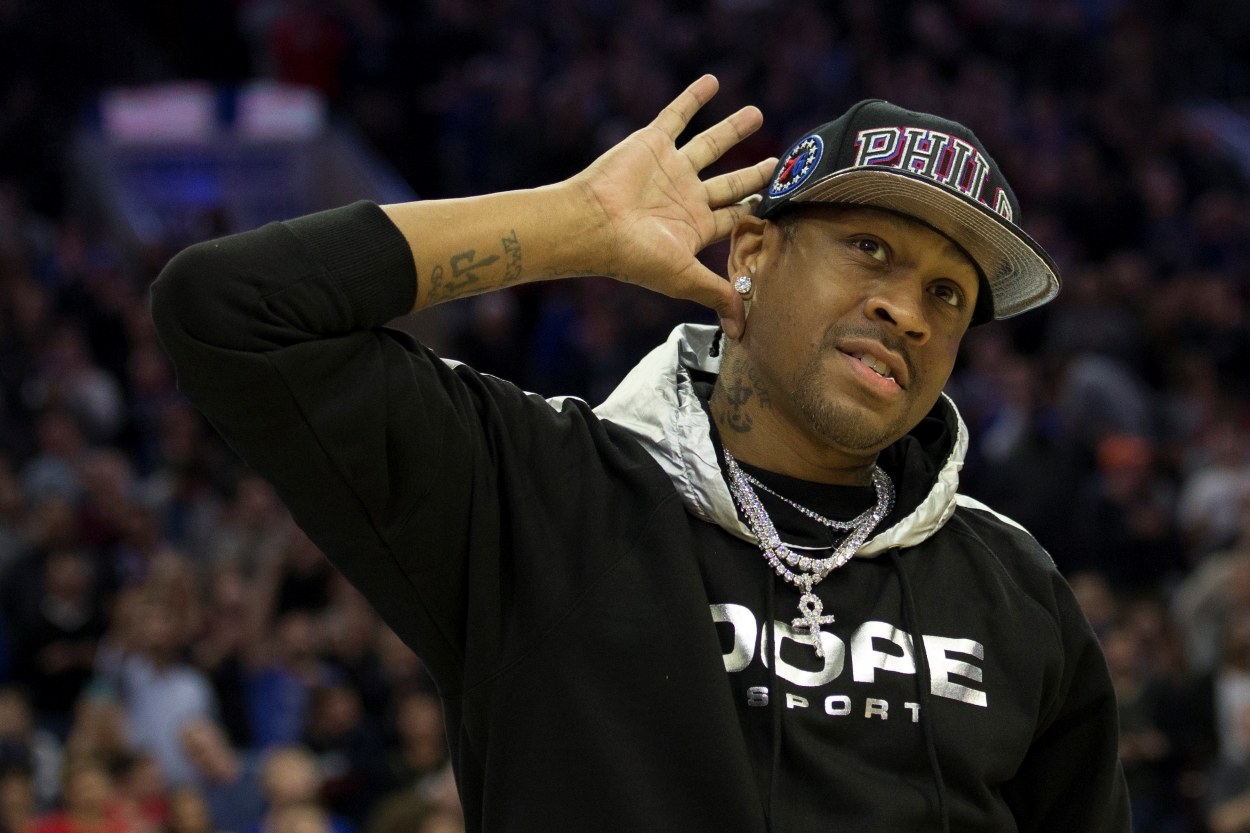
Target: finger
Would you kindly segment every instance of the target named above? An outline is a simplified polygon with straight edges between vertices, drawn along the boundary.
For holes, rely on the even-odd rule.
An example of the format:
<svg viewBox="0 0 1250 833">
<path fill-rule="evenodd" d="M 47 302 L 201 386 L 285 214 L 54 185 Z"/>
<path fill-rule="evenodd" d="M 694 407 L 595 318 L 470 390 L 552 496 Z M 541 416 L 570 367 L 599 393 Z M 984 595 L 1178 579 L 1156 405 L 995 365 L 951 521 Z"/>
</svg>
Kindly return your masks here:
<svg viewBox="0 0 1250 833">
<path fill-rule="evenodd" d="M 727 280 L 719 276 L 696 261 L 689 269 L 688 281 L 681 292 L 681 296 L 710 308 L 715 311 L 727 336 L 732 339 L 740 339 L 745 329 L 745 309 L 741 296 L 735 291 Z"/>
<path fill-rule="evenodd" d="M 752 213 L 758 201 L 744 201 L 717 210 L 712 213 L 713 225 L 712 236 L 704 242 L 704 246 L 709 245 L 725 238 L 731 233 L 735 225 L 740 218 Z"/>
<path fill-rule="evenodd" d="M 762 112 L 756 106 L 749 106 L 744 108 L 697 135 L 680 150 L 689 158 L 696 170 L 701 170 L 719 158 L 729 149 L 759 129 L 763 122 Z"/>
<path fill-rule="evenodd" d="M 775 157 L 763 160 L 750 168 L 744 168 L 709 179 L 704 183 L 707 193 L 709 207 L 714 209 L 734 203 L 762 189 L 767 182 L 778 161 Z"/>
<path fill-rule="evenodd" d="M 658 128 L 668 136 L 674 142 L 701 107 L 714 96 L 720 84 L 715 77 L 709 74 L 698 79 L 661 111 L 651 125 Z"/>
</svg>

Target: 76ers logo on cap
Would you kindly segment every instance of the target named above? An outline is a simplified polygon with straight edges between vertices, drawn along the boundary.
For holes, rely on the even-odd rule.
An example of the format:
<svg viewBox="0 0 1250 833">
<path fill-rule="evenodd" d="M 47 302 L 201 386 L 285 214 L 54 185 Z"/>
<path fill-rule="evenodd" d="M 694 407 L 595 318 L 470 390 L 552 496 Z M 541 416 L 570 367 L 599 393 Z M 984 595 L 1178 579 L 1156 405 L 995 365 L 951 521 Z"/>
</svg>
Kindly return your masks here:
<svg viewBox="0 0 1250 833">
<path fill-rule="evenodd" d="M 769 188 L 769 196 L 780 197 L 791 192 L 800 186 L 816 168 L 823 151 L 823 143 L 819 135 L 811 135 L 798 142 L 783 159 L 780 170 Z"/>
</svg>

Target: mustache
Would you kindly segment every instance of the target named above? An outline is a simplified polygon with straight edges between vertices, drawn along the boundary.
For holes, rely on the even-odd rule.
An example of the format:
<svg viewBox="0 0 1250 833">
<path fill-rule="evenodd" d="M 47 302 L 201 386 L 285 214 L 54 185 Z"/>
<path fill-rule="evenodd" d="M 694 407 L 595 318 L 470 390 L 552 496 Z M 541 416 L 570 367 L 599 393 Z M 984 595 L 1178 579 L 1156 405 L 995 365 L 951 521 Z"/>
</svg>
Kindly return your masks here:
<svg viewBox="0 0 1250 833">
<path fill-rule="evenodd" d="M 836 350 L 838 343 L 850 338 L 864 338 L 878 341 L 885 347 L 901 357 L 908 371 L 908 377 L 913 383 L 921 378 L 923 374 L 913 360 L 907 341 L 896 333 L 882 327 L 859 324 L 847 324 L 834 322 L 827 327 L 822 336 L 821 350 Z"/>
</svg>

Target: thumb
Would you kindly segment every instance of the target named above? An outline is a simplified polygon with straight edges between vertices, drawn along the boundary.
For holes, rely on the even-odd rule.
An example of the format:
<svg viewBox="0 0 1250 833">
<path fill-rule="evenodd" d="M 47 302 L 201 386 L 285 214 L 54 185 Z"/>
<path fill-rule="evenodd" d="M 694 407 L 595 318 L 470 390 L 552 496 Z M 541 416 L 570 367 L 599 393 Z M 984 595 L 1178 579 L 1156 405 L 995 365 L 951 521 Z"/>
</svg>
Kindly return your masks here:
<svg viewBox="0 0 1250 833">
<path fill-rule="evenodd" d="M 730 282 L 696 261 L 691 268 L 691 283 L 685 297 L 712 309 L 718 314 L 721 326 L 727 337 L 736 340 L 741 338 L 745 330 L 746 317 L 745 308 L 742 298 L 733 288 Z"/>
</svg>

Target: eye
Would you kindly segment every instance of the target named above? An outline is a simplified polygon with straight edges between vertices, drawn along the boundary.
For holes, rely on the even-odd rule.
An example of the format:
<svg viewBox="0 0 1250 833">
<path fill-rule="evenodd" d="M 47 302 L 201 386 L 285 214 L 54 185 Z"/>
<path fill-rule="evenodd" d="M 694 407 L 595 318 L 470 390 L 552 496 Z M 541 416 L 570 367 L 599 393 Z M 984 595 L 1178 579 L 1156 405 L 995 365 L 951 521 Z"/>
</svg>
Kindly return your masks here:
<svg viewBox="0 0 1250 833">
<path fill-rule="evenodd" d="M 853 241 L 853 246 L 860 251 L 881 262 L 886 262 L 888 259 L 888 252 L 884 244 L 880 241 L 873 238 L 860 238 Z"/>
<path fill-rule="evenodd" d="M 961 291 L 952 285 L 944 283 L 939 283 L 929 287 L 929 292 L 942 301 L 954 307 L 961 307 L 963 299 Z"/>
</svg>

